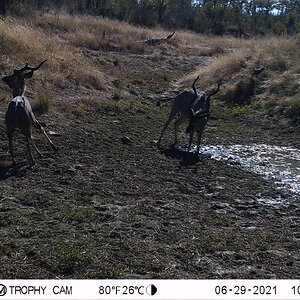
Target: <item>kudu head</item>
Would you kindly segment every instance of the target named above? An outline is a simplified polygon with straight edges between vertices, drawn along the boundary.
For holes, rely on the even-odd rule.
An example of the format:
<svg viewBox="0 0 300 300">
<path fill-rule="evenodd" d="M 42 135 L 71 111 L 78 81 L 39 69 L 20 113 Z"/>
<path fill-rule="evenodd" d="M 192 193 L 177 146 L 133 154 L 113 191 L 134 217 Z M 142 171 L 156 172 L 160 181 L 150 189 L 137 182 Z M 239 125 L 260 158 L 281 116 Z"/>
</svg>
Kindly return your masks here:
<svg viewBox="0 0 300 300">
<path fill-rule="evenodd" d="M 36 67 L 29 67 L 27 62 L 24 67 L 20 69 L 14 69 L 13 74 L 8 76 L 3 77 L 2 80 L 3 81 L 12 89 L 13 95 L 14 98 L 18 96 L 20 96 L 24 94 L 26 88 L 26 84 L 25 81 L 33 76 L 34 71 L 38 70 L 47 60 L 46 60 L 42 62 Z"/>
<path fill-rule="evenodd" d="M 205 126 L 208 117 L 210 113 L 210 98 L 219 92 L 221 84 L 222 84 L 222 79 L 218 80 L 217 83 L 217 89 L 209 94 L 205 100 L 205 94 L 202 95 L 204 98 L 205 103 L 203 108 L 196 110 L 193 107 L 193 105 L 197 99 L 198 95 L 195 86 L 196 81 L 198 80 L 199 76 L 195 79 L 195 80 L 192 86 L 192 87 L 194 91 L 194 98 L 191 104 L 191 114 L 192 116 L 190 117 L 189 124 L 186 130 L 186 133 L 190 133 L 194 131 L 202 130 L 203 126 Z"/>
<path fill-rule="evenodd" d="M 222 84 L 222 79 L 221 79 L 217 81 L 217 89 L 209 94 L 208 95 L 205 100 L 205 94 L 203 95 L 205 103 L 205 107 L 200 109 L 196 110 L 193 109 L 193 105 L 191 106 L 191 110 L 193 117 L 197 117 L 197 116 L 201 117 L 204 113 L 205 116 L 208 112 L 209 114 L 210 106 L 210 98 L 219 92 L 220 88 L 220 87 Z M 194 85 L 196 81 L 199 76 L 198 76 L 194 82 L 193 87 L 195 95 L 195 98 L 193 102 L 197 99 L 196 92 Z"/>
</svg>

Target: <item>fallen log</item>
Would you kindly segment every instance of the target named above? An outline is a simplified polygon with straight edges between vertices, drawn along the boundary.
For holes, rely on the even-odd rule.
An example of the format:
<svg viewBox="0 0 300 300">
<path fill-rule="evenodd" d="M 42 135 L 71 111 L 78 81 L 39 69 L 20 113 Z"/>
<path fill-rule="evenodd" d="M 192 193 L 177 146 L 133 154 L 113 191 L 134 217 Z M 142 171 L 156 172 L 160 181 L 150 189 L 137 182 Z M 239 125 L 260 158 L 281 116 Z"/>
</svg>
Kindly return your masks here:
<svg viewBox="0 0 300 300">
<path fill-rule="evenodd" d="M 172 33 L 167 36 L 168 37 L 162 38 L 149 39 L 142 41 L 142 42 L 152 46 L 161 44 L 161 43 L 165 42 L 169 42 L 172 38 L 174 36 L 175 32 Z"/>
</svg>

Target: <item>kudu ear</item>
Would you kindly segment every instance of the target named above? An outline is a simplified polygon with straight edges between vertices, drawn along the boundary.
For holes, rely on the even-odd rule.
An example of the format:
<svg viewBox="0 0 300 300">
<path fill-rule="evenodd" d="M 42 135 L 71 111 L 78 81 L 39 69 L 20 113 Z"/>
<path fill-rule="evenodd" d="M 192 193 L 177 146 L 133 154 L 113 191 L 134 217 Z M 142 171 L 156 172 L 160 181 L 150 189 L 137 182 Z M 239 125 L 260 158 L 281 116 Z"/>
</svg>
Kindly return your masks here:
<svg viewBox="0 0 300 300">
<path fill-rule="evenodd" d="M 24 74 L 24 79 L 30 79 L 33 75 L 33 71 L 29 72 Z"/>
<path fill-rule="evenodd" d="M 2 81 L 6 83 L 11 89 L 12 87 L 12 80 L 11 76 L 6 76 L 2 78 Z"/>
</svg>

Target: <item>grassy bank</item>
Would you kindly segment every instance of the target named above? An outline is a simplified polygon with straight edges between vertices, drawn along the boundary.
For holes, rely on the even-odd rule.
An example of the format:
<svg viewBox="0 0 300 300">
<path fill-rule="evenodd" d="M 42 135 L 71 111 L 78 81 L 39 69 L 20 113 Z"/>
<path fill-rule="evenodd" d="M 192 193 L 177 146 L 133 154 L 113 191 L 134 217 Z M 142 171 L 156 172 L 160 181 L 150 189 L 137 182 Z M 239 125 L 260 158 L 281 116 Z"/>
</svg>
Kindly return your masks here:
<svg viewBox="0 0 300 300">
<path fill-rule="evenodd" d="M 254 110 L 264 111 L 265 115 L 277 118 L 287 118 L 295 122 L 299 122 L 299 66 L 299 36 L 256 38 L 246 40 L 229 37 L 217 37 L 200 35 L 189 32 L 177 32 L 175 40 L 161 46 L 151 47 L 141 41 L 146 39 L 164 37 L 170 33 L 163 30 L 152 30 L 140 27 L 135 27 L 123 22 L 88 16 L 79 16 L 44 14 L 35 18 L 18 20 L 8 17 L 0 20 L 1 54 L 1 68 L 6 71 L 29 62 L 34 65 L 47 57 L 48 61 L 37 77 L 35 94 L 42 95 L 41 89 L 55 92 L 54 94 L 64 93 L 73 90 L 80 92 L 84 98 L 93 94 L 93 103 L 101 96 L 100 102 L 112 99 L 118 101 L 126 99 L 132 103 L 132 90 L 146 88 L 149 84 L 148 71 L 159 62 L 175 65 L 174 58 L 180 56 L 183 61 L 184 57 L 195 56 L 195 72 L 191 74 L 192 70 L 186 70 L 187 79 L 179 75 L 176 80 L 183 80 L 183 86 L 189 86 L 194 77 L 200 73 L 202 79 L 199 89 L 210 89 L 218 78 L 222 78 L 224 83 L 220 100 L 229 105 L 241 107 L 252 104 Z M 148 65 L 143 64 L 135 70 L 128 70 L 124 62 L 117 56 L 120 54 L 129 59 L 131 55 L 148 57 Z M 170 74 L 174 70 L 167 67 L 154 74 L 161 82 L 161 86 L 177 78 Z M 210 62 L 197 70 L 197 58 L 202 56 L 213 58 Z M 266 70 L 256 78 L 251 77 L 253 70 L 264 66 Z M 62 102 L 60 106 L 67 111 L 74 105 Z M 87 101 L 83 103 L 76 101 L 78 105 L 87 106 Z M 127 107 L 128 105 L 112 105 L 119 107 Z M 144 101 L 139 97 L 137 104 Z M 139 72 L 143 67 L 146 72 Z M 1 89 L 6 92 L 2 84 Z"/>
</svg>

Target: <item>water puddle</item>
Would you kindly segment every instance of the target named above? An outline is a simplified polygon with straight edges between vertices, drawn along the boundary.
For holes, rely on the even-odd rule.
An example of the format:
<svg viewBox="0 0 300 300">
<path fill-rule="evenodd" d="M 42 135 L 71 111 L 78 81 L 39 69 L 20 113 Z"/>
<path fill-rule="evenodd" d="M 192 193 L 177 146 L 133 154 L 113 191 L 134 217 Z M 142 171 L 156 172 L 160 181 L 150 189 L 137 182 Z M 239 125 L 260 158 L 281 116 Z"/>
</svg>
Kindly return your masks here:
<svg viewBox="0 0 300 300">
<path fill-rule="evenodd" d="M 201 149 L 202 154 L 210 155 L 212 159 L 227 161 L 230 163 L 238 163 L 251 171 L 264 176 L 265 178 L 274 180 L 281 188 L 287 189 L 295 193 L 300 194 L 300 150 L 292 147 L 283 147 L 260 144 L 255 144 L 251 145 L 218 145 L 206 146 Z"/>
</svg>

